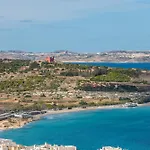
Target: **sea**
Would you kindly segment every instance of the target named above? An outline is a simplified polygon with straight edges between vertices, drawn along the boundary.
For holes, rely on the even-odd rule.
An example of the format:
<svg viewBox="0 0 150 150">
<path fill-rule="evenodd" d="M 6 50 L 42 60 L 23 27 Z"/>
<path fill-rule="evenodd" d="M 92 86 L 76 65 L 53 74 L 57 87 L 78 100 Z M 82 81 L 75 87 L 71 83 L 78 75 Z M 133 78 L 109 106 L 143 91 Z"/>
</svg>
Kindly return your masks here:
<svg viewBox="0 0 150 150">
<path fill-rule="evenodd" d="M 140 62 L 142 63 L 125 63 L 121 62 L 123 63 L 118 63 L 104 62 L 71 62 L 74 64 L 86 65 L 91 66 L 104 66 L 108 67 L 121 68 L 127 68 L 125 69 L 132 68 L 141 69 L 146 70 L 150 70 L 150 62 L 144 63 Z"/>
<path fill-rule="evenodd" d="M 150 150 L 150 106 L 144 106 L 146 107 L 129 108 L 94 110 L 87 110 L 79 112 L 75 112 L 58 114 L 45 116 L 41 120 L 33 122 L 27 125 L 22 128 L 9 130 L 5 131 L 0 131 L 0 138 L 11 139 L 19 144 L 30 145 L 39 144 L 43 144 L 46 142 L 51 144 L 66 145 L 72 145 L 77 146 L 78 150 L 97 150 L 104 146 L 112 146 L 116 147 L 118 146 L 130 150 Z M 105 66 L 117 67 L 132 68 L 137 68 L 150 70 L 150 63 L 142 63 L 130 64 L 124 63 L 118 64 L 105 63 Z M 102 65 L 102 63 L 99 64 Z"/>
<path fill-rule="evenodd" d="M 45 142 L 53 144 L 64 145 L 74 145 L 78 147 L 78 150 L 96 150 L 104 146 L 112 146 L 116 147 L 119 146 L 126 149 L 131 150 L 150 150 L 150 107 L 141 107 L 137 108 L 129 108 L 101 110 L 94 110 L 78 112 L 70 113 L 66 113 L 54 115 L 50 115 L 43 118 L 39 121 L 33 122 L 20 129 L 16 129 L 5 131 L 0 131 L 0 137 L 3 138 L 11 139 L 20 144 L 29 145 L 40 144 L 44 144 Z"/>
</svg>

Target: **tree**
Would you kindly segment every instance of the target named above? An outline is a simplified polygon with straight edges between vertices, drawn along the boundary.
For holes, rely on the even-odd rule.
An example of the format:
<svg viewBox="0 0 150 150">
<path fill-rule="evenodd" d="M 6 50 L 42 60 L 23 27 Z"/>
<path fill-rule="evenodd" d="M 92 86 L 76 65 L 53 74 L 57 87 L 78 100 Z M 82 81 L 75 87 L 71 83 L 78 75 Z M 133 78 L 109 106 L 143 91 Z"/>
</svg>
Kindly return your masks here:
<svg viewBox="0 0 150 150">
<path fill-rule="evenodd" d="M 30 65 L 30 69 L 32 70 L 40 67 L 38 63 L 35 61 L 36 62 L 32 62 Z"/>
<path fill-rule="evenodd" d="M 80 105 L 82 106 L 87 105 L 87 102 L 83 101 L 80 101 L 79 104 Z"/>
<path fill-rule="evenodd" d="M 95 76 L 107 74 L 108 70 L 107 69 L 109 68 L 105 67 L 102 67 L 98 68 L 100 67 L 95 67 L 95 71 L 94 69 L 93 74 Z"/>
</svg>

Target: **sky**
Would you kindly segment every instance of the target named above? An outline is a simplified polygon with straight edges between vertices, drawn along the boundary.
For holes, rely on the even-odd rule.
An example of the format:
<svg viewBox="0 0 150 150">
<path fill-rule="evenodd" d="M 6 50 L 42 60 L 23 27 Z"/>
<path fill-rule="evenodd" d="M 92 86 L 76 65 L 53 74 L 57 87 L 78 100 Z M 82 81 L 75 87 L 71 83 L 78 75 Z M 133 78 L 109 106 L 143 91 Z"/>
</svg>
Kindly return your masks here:
<svg viewBox="0 0 150 150">
<path fill-rule="evenodd" d="M 0 0 L 0 50 L 21 50 L 37 52 L 48 52 L 58 50 L 69 50 L 79 52 L 97 52 L 115 50 L 150 50 L 150 0 Z"/>
</svg>

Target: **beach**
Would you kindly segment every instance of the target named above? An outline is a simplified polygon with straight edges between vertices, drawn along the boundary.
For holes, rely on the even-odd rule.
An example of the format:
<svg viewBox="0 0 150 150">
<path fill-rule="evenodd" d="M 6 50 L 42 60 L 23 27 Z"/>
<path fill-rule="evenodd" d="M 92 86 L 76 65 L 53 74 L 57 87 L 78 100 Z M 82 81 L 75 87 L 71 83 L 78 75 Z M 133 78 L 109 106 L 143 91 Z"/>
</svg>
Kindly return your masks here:
<svg viewBox="0 0 150 150">
<path fill-rule="evenodd" d="M 56 110 L 57 111 L 52 110 L 46 111 L 48 112 L 44 114 L 40 114 L 39 117 L 41 117 L 53 114 L 68 113 L 75 112 L 86 111 L 91 110 L 106 109 L 112 109 L 123 108 L 122 105 L 112 105 L 108 106 L 102 106 L 88 107 L 84 108 L 80 107 L 70 109 Z"/>
<path fill-rule="evenodd" d="M 101 106 L 88 107 L 84 108 L 80 107 L 70 109 L 56 110 L 57 111 L 52 110 L 48 110 L 47 113 L 38 115 L 36 116 L 41 117 L 54 114 L 69 113 L 74 112 L 87 111 L 92 110 L 96 110 L 111 109 L 121 109 L 126 108 L 128 107 L 123 107 L 123 105 L 119 104 L 120 105 L 115 105 Z M 150 106 L 150 103 L 145 103 L 147 104 L 139 104 L 136 106 L 140 107 L 145 106 Z"/>
<path fill-rule="evenodd" d="M 86 111 L 95 110 L 112 109 L 120 109 L 127 108 L 122 106 L 124 105 L 110 105 L 108 106 L 100 106 L 88 107 L 84 108 L 80 107 L 69 109 L 65 108 L 67 109 L 57 110 L 46 110 L 48 111 L 44 114 L 40 114 L 36 115 L 32 120 L 31 118 L 27 119 L 15 118 L 8 119 L 1 121 L 0 122 L 0 129 L 1 131 L 5 130 L 12 129 L 20 128 L 34 121 L 36 121 L 42 119 L 42 117 L 50 115 L 58 114 L 69 113 L 75 112 Z M 146 106 L 150 106 L 150 103 L 145 103 L 147 104 L 138 104 L 138 107 Z"/>
<path fill-rule="evenodd" d="M 150 126 L 149 125 L 150 111 L 149 106 L 142 107 L 130 108 L 110 107 L 100 108 L 96 109 L 92 108 L 90 109 L 88 108 L 81 111 L 77 109 L 58 111 L 53 112 L 49 111 L 46 116 L 42 115 L 40 120 L 27 124 L 23 128 L 7 130 L 0 133 L 1 138 L 10 139 L 20 144 L 24 145 L 28 145 L 30 146 L 36 144 L 41 144 L 46 142 L 48 143 L 62 145 L 73 145 L 77 146 L 80 150 L 95 150 L 101 147 L 110 145 L 114 147 L 120 147 L 128 149 L 133 149 L 142 150 L 146 147 L 150 148 L 148 144 L 150 135 L 149 130 Z"/>
<path fill-rule="evenodd" d="M 33 119 L 29 118 L 30 119 L 15 118 L 11 118 L 4 120 L 0 121 L 0 129 L 1 131 L 10 129 L 14 129 L 23 127 L 25 125 L 34 121 L 36 121 L 40 119 L 45 116 L 50 115 L 56 114 L 67 113 L 75 112 L 84 111 L 92 110 L 101 109 L 107 109 L 122 108 L 122 106 L 120 105 L 113 105 L 111 106 L 105 106 L 93 107 L 89 107 L 83 108 L 79 107 L 70 109 L 56 110 L 46 110 L 48 111 L 44 114 L 39 114 L 33 117 Z"/>
</svg>

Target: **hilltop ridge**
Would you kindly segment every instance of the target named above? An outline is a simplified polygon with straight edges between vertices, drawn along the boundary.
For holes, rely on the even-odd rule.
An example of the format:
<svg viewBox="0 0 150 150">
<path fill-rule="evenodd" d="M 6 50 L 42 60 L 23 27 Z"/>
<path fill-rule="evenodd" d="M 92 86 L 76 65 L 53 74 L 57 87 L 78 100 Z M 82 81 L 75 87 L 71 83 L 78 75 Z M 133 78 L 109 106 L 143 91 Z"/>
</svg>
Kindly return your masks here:
<svg viewBox="0 0 150 150">
<path fill-rule="evenodd" d="M 119 50 L 115 51 L 102 52 L 96 53 L 80 53 L 67 50 L 59 50 L 51 52 L 27 52 L 23 50 L 11 50 L 5 51 L 1 50 L 0 53 L 0 59 L 14 59 L 33 60 L 42 60 L 46 57 L 49 56 L 53 56 L 55 57 L 57 61 L 66 62 L 150 62 L 150 52 L 149 50 L 145 51 L 131 51 L 133 50 L 128 51 L 122 50 L 124 51 Z"/>
</svg>

